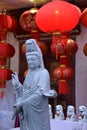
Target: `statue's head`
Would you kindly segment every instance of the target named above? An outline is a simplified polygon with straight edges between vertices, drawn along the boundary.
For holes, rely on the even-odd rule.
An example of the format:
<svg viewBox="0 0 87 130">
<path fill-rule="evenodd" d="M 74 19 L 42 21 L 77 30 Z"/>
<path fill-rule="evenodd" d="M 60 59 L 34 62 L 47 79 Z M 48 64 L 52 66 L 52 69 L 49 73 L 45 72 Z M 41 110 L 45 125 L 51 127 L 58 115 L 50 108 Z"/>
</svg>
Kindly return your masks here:
<svg viewBox="0 0 87 130">
<path fill-rule="evenodd" d="M 38 45 L 39 44 L 37 44 L 35 39 L 28 39 L 30 40 L 26 40 L 25 45 L 26 43 L 26 59 L 30 58 L 28 57 L 33 57 L 33 58 L 37 57 L 37 59 L 39 63 L 38 63 L 40 67 L 40 68 L 44 67 L 43 60 L 42 53 Z M 28 61 L 28 60 L 27 59 L 27 61 Z"/>
<path fill-rule="evenodd" d="M 61 114 L 63 111 L 63 106 L 61 105 L 57 105 L 56 108 L 56 112 L 57 114 Z"/>
<path fill-rule="evenodd" d="M 67 107 L 67 115 L 70 116 L 74 114 L 75 113 L 75 109 L 74 106 L 70 105 Z"/>
<path fill-rule="evenodd" d="M 87 108 L 83 105 L 81 106 L 79 106 L 79 113 L 82 117 L 83 116 L 86 114 L 87 116 Z"/>
</svg>

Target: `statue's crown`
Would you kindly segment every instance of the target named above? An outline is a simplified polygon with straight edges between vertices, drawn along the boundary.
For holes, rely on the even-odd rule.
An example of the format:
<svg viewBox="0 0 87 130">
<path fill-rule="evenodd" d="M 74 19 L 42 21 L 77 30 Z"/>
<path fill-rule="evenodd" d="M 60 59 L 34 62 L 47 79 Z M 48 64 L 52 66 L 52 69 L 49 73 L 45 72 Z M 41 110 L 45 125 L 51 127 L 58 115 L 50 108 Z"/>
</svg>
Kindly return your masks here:
<svg viewBox="0 0 87 130">
<path fill-rule="evenodd" d="M 36 42 L 34 39 L 28 39 L 30 40 L 26 40 L 26 55 L 33 54 L 39 54 L 41 52 L 38 50 L 39 47 Z M 38 48 L 36 47 L 38 46 Z"/>
</svg>

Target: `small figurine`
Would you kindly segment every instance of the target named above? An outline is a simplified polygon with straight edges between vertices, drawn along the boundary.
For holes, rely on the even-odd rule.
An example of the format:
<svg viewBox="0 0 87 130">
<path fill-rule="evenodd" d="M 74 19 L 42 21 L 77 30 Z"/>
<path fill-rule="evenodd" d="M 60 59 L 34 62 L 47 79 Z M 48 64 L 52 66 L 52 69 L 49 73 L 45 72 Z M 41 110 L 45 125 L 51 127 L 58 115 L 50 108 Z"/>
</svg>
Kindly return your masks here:
<svg viewBox="0 0 87 130">
<path fill-rule="evenodd" d="M 78 121 L 87 122 L 87 108 L 83 105 L 81 106 L 79 106 L 79 114 Z"/>
<path fill-rule="evenodd" d="M 67 115 L 66 120 L 75 121 L 76 119 L 75 110 L 74 106 L 70 105 L 67 107 Z"/>
<path fill-rule="evenodd" d="M 49 103 L 49 115 L 50 119 L 53 119 L 52 107 Z"/>
<path fill-rule="evenodd" d="M 57 104 L 56 109 L 55 119 L 61 120 L 65 120 L 64 119 L 63 106 L 62 105 L 58 105 Z"/>
</svg>

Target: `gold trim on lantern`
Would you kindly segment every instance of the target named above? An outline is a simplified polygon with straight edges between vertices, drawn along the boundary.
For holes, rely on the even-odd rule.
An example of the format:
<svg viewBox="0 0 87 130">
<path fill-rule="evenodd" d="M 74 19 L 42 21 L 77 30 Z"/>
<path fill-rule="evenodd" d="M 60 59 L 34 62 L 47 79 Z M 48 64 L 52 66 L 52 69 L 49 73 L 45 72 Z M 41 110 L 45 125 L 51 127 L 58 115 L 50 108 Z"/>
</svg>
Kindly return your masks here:
<svg viewBox="0 0 87 130">
<path fill-rule="evenodd" d="M 60 58 L 67 57 L 69 56 L 66 55 L 61 55 Z"/>
<path fill-rule="evenodd" d="M 60 36 L 61 35 L 60 31 L 56 31 L 51 34 L 55 35 L 59 35 Z"/>
<path fill-rule="evenodd" d="M 66 65 L 64 64 L 60 64 L 60 67 L 66 67 Z"/>
<path fill-rule="evenodd" d="M 60 79 L 62 80 L 58 80 L 61 82 L 66 82 L 68 80 Z"/>
<path fill-rule="evenodd" d="M 38 8 L 34 8 L 36 7 L 32 8 L 29 10 L 33 15 L 33 13 L 37 13 L 38 12 Z"/>
</svg>

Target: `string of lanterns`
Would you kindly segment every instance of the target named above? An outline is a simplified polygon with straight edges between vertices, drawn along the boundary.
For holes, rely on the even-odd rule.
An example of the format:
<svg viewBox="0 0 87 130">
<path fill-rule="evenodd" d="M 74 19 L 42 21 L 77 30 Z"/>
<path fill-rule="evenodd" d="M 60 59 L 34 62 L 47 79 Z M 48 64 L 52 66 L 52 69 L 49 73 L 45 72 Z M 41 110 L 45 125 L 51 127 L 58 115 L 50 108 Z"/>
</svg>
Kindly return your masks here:
<svg viewBox="0 0 87 130">
<path fill-rule="evenodd" d="M 0 98 L 3 98 L 5 89 L 6 87 L 6 81 L 11 79 L 11 74 L 13 73 L 12 70 L 9 69 L 9 64 L 8 66 L 9 58 L 10 58 L 14 56 L 15 52 L 15 50 L 13 46 L 7 42 L 7 36 L 8 32 L 13 31 L 15 30 L 13 29 L 15 29 L 17 25 L 15 19 L 9 15 L 6 14 L 6 12 L 2 13 L 0 13 Z"/>
<path fill-rule="evenodd" d="M 60 37 L 56 40 L 58 41 L 52 42 L 51 47 L 51 49 L 52 53 L 56 56 L 56 60 L 59 56 L 60 62 L 59 67 L 56 68 L 53 72 L 53 77 L 58 80 L 58 86 L 59 94 L 68 94 L 68 84 L 67 80 L 71 79 L 73 76 L 73 70 L 70 68 L 69 63 L 69 56 L 75 55 L 76 51 L 77 53 L 78 47 L 77 43 L 73 40 L 67 37 L 67 36 L 64 36 Z"/>
<path fill-rule="evenodd" d="M 56 1 L 49 2 L 41 7 L 38 11 L 36 15 L 36 23 L 39 29 L 43 31 L 44 32 L 48 33 L 52 33 L 52 39 L 51 50 L 54 55 L 55 55 L 56 59 L 60 58 L 60 63 L 59 67 L 54 70 L 53 74 L 54 78 L 58 79 L 58 88 L 59 94 L 68 94 L 68 85 L 67 80 L 68 80 L 73 77 L 73 71 L 69 66 L 69 64 L 67 64 L 68 58 L 68 56 L 72 56 L 73 55 L 77 52 L 78 48 L 78 46 L 76 42 L 68 37 L 67 36 L 71 30 L 75 28 L 78 23 L 80 19 L 81 13 L 80 9 L 76 6 L 67 2 L 63 1 L 55 0 Z M 61 62 L 62 58 L 65 62 L 63 63 Z"/>
</svg>

